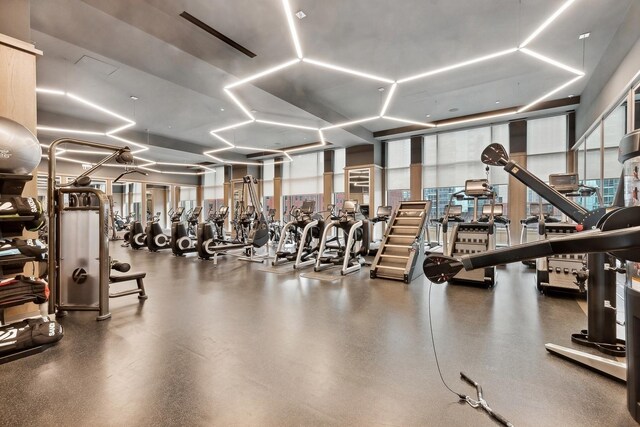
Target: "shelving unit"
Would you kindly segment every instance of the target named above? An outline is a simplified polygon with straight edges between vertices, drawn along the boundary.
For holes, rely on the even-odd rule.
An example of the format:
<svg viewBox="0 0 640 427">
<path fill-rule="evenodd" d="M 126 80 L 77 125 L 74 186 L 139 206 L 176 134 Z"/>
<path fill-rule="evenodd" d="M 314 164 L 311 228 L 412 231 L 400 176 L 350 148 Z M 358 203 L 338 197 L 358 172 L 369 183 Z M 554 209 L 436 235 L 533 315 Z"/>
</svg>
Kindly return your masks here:
<svg viewBox="0 0 640 427">
<path fill-rule="evenodd" d="M 0 173 L 0 196 L 21 196 L 26 183 L 32 180 L 32 175 L 19 175 Z M 0 218 L 0 238 L 8 238 L 21 237 L 24 230 L 24 225 L 36 219 L 36 216 L 14 216 Z M 22 273 L 26 263 L 35 261 L 35 258 L 23 255 L 12 255 L 10 256 L 0 257 L 0 278 L 4 279 Z M 37 301 L 38 297 L 34 295 L 25 295 L 16 297 L 4 302 L 0 302 L 0 321 L 4 326 L 0 326 L 0 334 L 5 325 L 5 309 Z M 42 352 L 53 344 L 47 344 L 33 347 L 0 356 L 0 364 L 2 364 L 28 356 Z"/>
</svg>

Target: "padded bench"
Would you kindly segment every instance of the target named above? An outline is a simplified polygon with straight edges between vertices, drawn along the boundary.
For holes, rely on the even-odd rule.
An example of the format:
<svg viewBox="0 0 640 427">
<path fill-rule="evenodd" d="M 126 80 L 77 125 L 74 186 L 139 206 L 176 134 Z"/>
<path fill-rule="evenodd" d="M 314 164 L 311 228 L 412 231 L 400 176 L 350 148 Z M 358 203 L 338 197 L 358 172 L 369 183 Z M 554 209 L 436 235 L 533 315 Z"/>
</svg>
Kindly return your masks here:
<svg viewBox="0 0 640 427">
<path fill-rule="evenodd" d="M 129 295 L 138 294 L 138 298 L 145 301 L 148 297 L 145 290 L 143 280 L 146 276 L 146 273 L 142 272 L 143 273 L 136 273 L 120 275 L 110 275 L 110 283 L 119 283 L 129 281 L 136 281 L 137 287 L 138 288 L 121 291 L 119 292 L 109 293 L 109 298 L 115 298 Z"/>
</svg>

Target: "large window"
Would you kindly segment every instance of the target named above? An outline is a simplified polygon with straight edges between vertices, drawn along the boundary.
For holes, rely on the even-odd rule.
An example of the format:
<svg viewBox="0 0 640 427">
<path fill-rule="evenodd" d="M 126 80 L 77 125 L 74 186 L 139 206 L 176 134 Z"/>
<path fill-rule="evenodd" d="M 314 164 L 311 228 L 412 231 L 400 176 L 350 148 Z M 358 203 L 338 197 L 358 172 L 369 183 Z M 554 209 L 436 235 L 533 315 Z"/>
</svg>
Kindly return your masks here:
<svg viewBox="0 0 640 427">
<path fill-rule="evenodd" d="M 292 207 L 296 206 L 298 207 L 306 200 L 314 200 L 316 203 L 316 211 L 324 210 L 323 189 L 324 157 L 323 151 L 292 156 L 293 161 L 282 163 L 282 170 L 283 174 L 282 181 L 283 207 L 283 213 L 286 219 Z"/>
<path fill-rule="evenodd" d="M 550 174 L 566 173 L 567 169 L 566 148 L 567 150 L 567 118 L 565 115 L 535 119 L 527 120 L 527 169 L 544 182 L 548 182 Z M 539 203 L 540 199 L 538 195 L 530 189 L 527 189 L 527 213 L 529 210 L 529 206 L 533 203 Z M 555 210 L 553 215 L 560 215 L 559 211 Z"/>
<path fill-rule="evenodd" d="M 204 204 L 203 210 L 205 215 L 206 216 L 210 210 L 216 211 L 224 204 L 224 167 L 215 167 L 213 173 L 208 173 L 204 175 L 204 186 L 203 190 Z"/>
<path fill-rule="evenodd" d="M 481 161 L 481 153 L 491 143 L 500 143 L 509 151 L 508 124 L 490 126 L 426 136 L 423 143 L 423 197 L 432 201 L 431 218 L 438 218 L 443 215 L 453 193 L 462 190 L 467 179 L 482 179 L 487 178 L 497 192 L 496 203 L 503 203 L 505 212 L 508 212 L 507 188 L 508 176 L 501 168 L 491 167 L 487 173 L 486 167 Z M 471 201 L 455 201 L 463 206 L 463 213 L 468 216 L 472 216 L 473 205 Z M 479 207 L 485 202 L 481 201 Z"/>
<path fill-rule="evenodd" d="M 411 152 L 411 143 L 409 139 L 394 141 L 386 143 L 386 159 L 387 167 L 386 172 L 387 194 L 387 205 L 392 206 L 395 210 L 401 201 L 410 200 L 410 174 Z"/>
</svg>

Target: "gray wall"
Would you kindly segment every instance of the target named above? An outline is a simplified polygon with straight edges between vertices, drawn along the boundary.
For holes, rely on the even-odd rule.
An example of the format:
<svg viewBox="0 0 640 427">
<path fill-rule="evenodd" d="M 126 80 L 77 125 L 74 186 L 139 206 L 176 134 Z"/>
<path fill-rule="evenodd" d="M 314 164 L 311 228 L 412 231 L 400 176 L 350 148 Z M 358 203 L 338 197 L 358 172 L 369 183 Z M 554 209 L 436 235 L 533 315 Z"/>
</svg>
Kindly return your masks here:
<svg viewBox="0 0 640 427">
<path fill-rule="evenodd" d="M 589 78 L 587 85 L 581 95 L 581 102 L 579 107 L 576 111 L 576 137 L 580 137 L 586 132 L 590 125 L 614 103 L 629 82 L 640 69 L 640 1 L 633 1 L 628 10 L 624 21 L 616 33 L 594 72 Z"/>
<path fill-rule="evenodd" d="M 9 36 L 26 42 L 30 42 L 30 0 L 0 0 L 0 33 L 4 34 Z"/>
</svg>

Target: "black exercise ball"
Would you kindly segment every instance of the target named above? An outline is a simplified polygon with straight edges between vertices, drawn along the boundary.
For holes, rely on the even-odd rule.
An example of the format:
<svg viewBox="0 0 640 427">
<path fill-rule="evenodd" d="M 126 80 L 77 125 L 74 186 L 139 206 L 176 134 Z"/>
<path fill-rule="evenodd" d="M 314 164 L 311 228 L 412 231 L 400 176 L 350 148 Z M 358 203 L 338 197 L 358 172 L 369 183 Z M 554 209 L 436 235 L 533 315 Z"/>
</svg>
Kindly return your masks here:
<svg viewBox="0 0 640 427">
<path fill-rule="evenodd" d="M 40 161 L 42 156 L 42 151 L 39 143 L 36 137 L 26 128 L 22 125 L 12 120 L 0 116 L 0 173 L 5 173 L 25 175 L 30 173 L 36 168 Z"/>
</svg>

